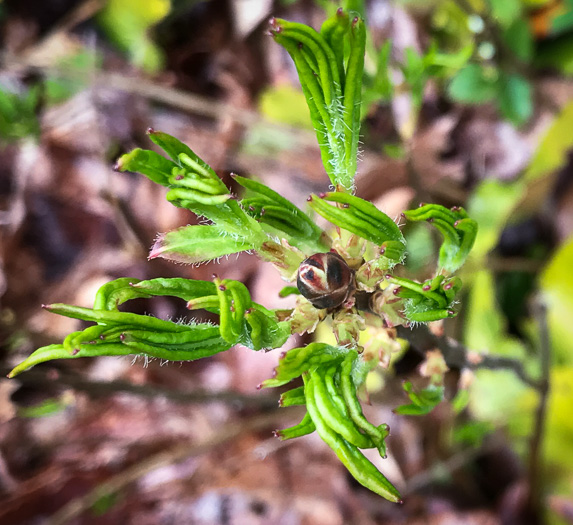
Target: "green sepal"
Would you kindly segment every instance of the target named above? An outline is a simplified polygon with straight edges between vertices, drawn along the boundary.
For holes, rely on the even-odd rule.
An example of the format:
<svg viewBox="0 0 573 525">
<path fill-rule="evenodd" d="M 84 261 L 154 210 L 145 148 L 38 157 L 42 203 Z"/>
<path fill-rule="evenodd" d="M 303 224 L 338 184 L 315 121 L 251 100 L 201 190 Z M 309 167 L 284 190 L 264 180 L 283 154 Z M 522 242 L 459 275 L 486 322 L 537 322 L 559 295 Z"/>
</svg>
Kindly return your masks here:
<svg viewBox="0 0 573 525">
<path fill-rule="evenodd" d="M 290 244 L 302 249 L 306 248 L 310 251 L 315 252 L 327 251 L 330 247 L 330 240 L 324 231 L 311 220 L 309 216 L 289 201 L 265 185 L 257 181 L 234 175 L 233 177 L 239 184 L 257 195 L 255 199 L 245 198 L 241 203 L 245 211 L 262 223 L 270 226 L 288 235 Z"/>
<path fill-rule="evenodd" d="M 444 398 L 444 386 L 431 385 L 426 388 L 416 392 L 411 382 L 405 381 L 403 385 L 404 390 L 408 396 L 412 403 L 406 405 L 402 405 L 393 410 L 394 413 L 402 415 L 425 415 L 431 412 Z"/>
<path fill-rule="evenodd" d="M 327 220 L 339 227 L 349 231 L 379 246 L 385 245 L 388 253 L 387 258 L 393 257 L 395 261 L 401 262 L 405 251 L 405 240 L 397 224 L 388 216 L 371 203 L 358 197 L 343 192 L 330 192 L 319 196 L 313 195 L 309 198 L 309 206 Z M 340 203 L 342 207 L 329 205 L 326 201 Z"/>
<path fill-rule="evenodd" d="M 406 219 L 414 221 L 428 221 L 443 235 L 443 241 L 439 253 L 439 266 L 451 274 L 463 265 L 473 246 L 478 230 L 477 222 L 469 218 L 463 208 L 457 207 L 450 209 L 434 204 L 427 204 L 415 209 L 404 212 Z"/>
</svg>

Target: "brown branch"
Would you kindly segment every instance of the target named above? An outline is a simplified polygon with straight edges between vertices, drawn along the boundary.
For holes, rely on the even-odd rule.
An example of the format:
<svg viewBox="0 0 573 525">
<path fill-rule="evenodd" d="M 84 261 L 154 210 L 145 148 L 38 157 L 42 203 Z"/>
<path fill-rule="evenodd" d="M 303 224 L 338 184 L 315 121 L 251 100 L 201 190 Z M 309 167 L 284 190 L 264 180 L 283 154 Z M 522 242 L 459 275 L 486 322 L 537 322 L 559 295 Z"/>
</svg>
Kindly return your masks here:
<svg viewBox="0 0 573 525">
<path fill-rule="evenodd" d="M 97 381 L 86 379 L 76 374 L 65 372 L 59 372 L 53 375 L 53 370 L 46 370 L 39 368 L 26 371 L 13 380 L 26 385 L 38 385 L 44 387 L 66 386 L 86 393 L 91 396 L 109 396 L 116 393 L 125 393 L 152 398 L 162 397 L 178 403 L 198 403 L 219 402 L 232 403 L 247 407 L 254 407 L 262 409 L 272 409 L 278 407 L 277 396 L 266 394 L 245 395 L 230 391 L 214 392 L 199 391 L 187 392 L 148 385 L 138 385 L 125 381 Z M 10 369 L 5 369 L 0 371 L 5 377 Z"/>
<path fill-rule="evenodd" d="M 474 358 L 466 347 L 457 341 L 447 336 L 435 336 L 426 325 L 421 325 L 414 328 L 409 328 L 402 326 L 397 328 L 399 337 L 407 340 L 410 344 L 412 349 L 424 357 L 427 351 L 437 348 L 441 351 L 447 364 L 451 368 L 463 369 L 467 368 L 473 370 L 483 368 L 495 370 L 511 370 L 526 384 L 535 388 L 539 388 L 539 384 L 526 373 L 521 362 L 515 359 L 498 356 L 479 354 Z"/>
<path fill-rule="evenodd" d="M 540 359 L 541 375 L 538 388 L 539 396 L 539 403 L 537 407 L 530 445 L 528 472 L 528 482 L 529 490 L 527 506 L 527 510 L 530 515 L 540 518 L 542 509 L 541 500 L 542 491 L 540 486 L 542 462 L 541 456 L 543 439 L 547 410 L 547 405 L 550 387 L 550 374 L 551 354 L 549 328 L 547 322 L 547 311 L 546 306 L 538 296 L 533 305 L 533 313 L 538 323 L 540 339 L 539 355 Z"/>
</svg>

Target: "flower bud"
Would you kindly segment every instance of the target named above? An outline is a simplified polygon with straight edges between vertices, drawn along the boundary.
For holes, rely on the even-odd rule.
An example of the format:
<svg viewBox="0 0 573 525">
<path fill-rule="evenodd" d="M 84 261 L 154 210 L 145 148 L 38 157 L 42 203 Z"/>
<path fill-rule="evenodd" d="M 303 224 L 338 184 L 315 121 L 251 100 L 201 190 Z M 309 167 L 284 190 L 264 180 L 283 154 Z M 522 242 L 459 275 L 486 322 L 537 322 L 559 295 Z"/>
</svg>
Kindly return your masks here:
<svg viewBox="0 0 573 525">
<path fill-rule="evenodd" d="M 321 309 L 337 307 L 343 303 L 354 289 L 354 276 L 352 271 L 341 256 L 332 252 L 314 254 L 303 261 L 299 268 L 297 278 L 297 286 L 301 294 L 315 307 Z"/>
</svg>

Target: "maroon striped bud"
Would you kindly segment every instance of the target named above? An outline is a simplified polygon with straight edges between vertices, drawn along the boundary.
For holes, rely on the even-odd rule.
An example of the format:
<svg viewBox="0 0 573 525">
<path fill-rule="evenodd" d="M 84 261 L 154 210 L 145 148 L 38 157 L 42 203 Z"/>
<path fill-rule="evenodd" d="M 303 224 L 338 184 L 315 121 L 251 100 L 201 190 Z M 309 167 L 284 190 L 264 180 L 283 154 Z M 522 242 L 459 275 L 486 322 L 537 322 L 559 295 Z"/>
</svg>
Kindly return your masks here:
<svg viewBox="0 0 573 525">
<path fill-rule="evenodd" d="M 331 252 L 327 253 L 317 253 L 304 260 L 299 267 L 297 278 L 297 286 L 301 294 L 315 307 L 321 309 L 338 307 L 347 299 L 354 288 L 354 278 L 353 273 L 343 258 L 336 253 Z"/>
</svg>

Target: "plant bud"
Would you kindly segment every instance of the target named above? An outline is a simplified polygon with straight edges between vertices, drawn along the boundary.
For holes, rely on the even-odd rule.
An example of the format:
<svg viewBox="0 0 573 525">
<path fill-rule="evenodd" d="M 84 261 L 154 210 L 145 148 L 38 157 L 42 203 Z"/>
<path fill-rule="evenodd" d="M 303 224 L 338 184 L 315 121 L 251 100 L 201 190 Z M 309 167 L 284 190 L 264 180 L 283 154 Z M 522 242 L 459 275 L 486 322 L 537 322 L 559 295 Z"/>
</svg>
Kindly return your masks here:
<svg viewBox="0 0 573 525">
<path fill-rule="evenodd" d="M 303 261 L 299 268 L 297 278 L 297 287 L 301 294 L 315 307 L 321 309 L 337 307 L 343 303 L 354 289 L 354 276 L 352 271 L 341 256 L 332 252 L 314 254 Z"/>
</svg>

